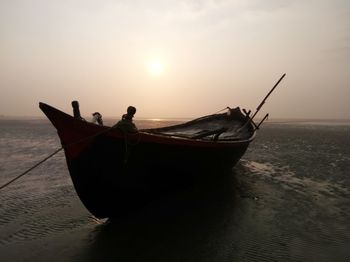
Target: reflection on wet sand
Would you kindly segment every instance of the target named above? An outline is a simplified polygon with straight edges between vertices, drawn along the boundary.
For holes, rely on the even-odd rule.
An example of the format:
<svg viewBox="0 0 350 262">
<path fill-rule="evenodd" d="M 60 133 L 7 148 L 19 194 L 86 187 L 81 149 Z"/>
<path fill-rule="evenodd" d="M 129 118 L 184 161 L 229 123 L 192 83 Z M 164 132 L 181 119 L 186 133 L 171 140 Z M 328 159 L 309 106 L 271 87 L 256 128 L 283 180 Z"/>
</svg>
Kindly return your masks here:
<svg viewBox="0 0 350 262">
<path fill-rule="evenodd" d="M 234 178 L 228 176 L 223 176 L 214 183 L 198 186 L 193 190 L 189 190 L 170 195 L 165 199 L 155 202 L 143 209 L 118 219 L 111 220 L 97 227 L 91 234 L 91 247 L 85 258 L 89 261 L 134 261 L 138 260 L 147 261 L 204 261 L 208 258 L 214 258 L 220 246 L 216 241 L 223 241 L 220 237 L 225 224 L 235 211 L 237 204 L 236 200 L 237 194 Z"/>
</svg>

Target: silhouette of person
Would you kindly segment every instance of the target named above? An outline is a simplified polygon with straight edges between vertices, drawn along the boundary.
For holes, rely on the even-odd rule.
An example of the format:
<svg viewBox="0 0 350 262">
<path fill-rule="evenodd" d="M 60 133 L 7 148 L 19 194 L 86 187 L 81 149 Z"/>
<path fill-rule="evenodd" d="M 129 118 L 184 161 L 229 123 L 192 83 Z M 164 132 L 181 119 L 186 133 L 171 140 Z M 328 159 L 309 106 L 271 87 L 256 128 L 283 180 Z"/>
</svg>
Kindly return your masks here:
<svg viewBox="0 0 350 262">
<path fill-rule="evenodd" d="M 116 124 L 112 127 L 117 128 L 118 128 L 128 133 L 134 133 L 138 132 L 138 130 L 136 126 L 133 122 L 133 118 L 136 112 L 136 108 L 132 106 L 129 106 L 127 109 L 127 113 L 123 115 L 121 120 Z"/>
</svg>

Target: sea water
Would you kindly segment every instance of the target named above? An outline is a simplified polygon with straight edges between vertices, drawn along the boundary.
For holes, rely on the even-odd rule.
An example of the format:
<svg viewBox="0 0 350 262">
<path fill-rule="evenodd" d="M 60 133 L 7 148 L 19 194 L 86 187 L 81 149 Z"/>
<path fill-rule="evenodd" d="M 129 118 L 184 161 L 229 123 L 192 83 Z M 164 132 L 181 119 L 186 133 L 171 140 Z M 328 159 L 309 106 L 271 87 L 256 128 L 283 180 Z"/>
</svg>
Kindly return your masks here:
<svg viewBox="0 0 350 262">
<path fill-rule="evenodd" d="M 154 202 L 145 208 L 112 221 L 96 219 L 86 210 L 75 193 L 62 151 L 17 181 L 0 191 L 0 261 L 318 261 L 350 261 L 350 122 L 341 123 L 318 121 L 320 122 L 265 123 L 243 157 L 230 174 L 213 173 L 207 183 Z M 0 186 L 20 174 L 60 147 L 60 143 L 55 130 L 47 120 L 40 119 L 14 120 L 0 119 Z M 144 120 L 136 122 L 139 127 L 161 126 L 176 122 Z"/>
</svg>

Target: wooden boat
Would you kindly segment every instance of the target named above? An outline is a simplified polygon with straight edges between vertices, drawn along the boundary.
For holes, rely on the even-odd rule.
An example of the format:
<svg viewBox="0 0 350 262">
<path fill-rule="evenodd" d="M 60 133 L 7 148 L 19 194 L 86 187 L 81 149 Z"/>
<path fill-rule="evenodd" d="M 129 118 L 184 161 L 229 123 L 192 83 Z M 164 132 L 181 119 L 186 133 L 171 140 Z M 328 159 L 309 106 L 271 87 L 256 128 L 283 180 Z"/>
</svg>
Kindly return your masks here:
<svg viewBox="0 0 350 262">
<path fill-rule="evenodd" d="M 215 175 L 234 166 L 245 152 L 249 144 L 255 138 L 255 128 L 247 116 L 243 114 L 239 108 L 231 109 L 224 113 L 205 116 L 185 123 L 161 128 L 141 130 L 137 133 L 126 133 L 119 129 L 105 126 L 101 126 L 78 119 L 44 103 L 40 103 L 40 108 L 56 128 L 64 150 L 69 171 L 76 191 L 82 202 L 91 213 L 98 218 L 113 217 L 143 205 L 155 198 L 159 197 L 172 190 L 192 183 L 199 176 L 210 173 L 209 170 L 216 170 L 210 174 Z"/>
<path fill-rule="evenodd" d="M 77 101 L 72 102 L 74 117 L 44 103 L 39 104 L 41 109 L 56 128 L 64 150 L 68 167 L 76 192 L 87 209 L 98 218 L 115 217 L 149 203 L 153 199 L 161 197 L 165 194 L 191 184 L 204 175 L 209 175 L 213 177 L 230 169 L 237 163 L 255 137 L 256 131 L 264 120 L 268 117 L 268 113 L 257 126 L 253 120 L 267 99 L 286 74 L 283 75 L 261 102 L 252 116 L 246 111 L 241 112 L 240 108 L 229 109 L 226 113 L 215 114 L 206 116 L 181 124 L 161 128 L 147 129 L 140 130 L 136 133 L 128 133 L 118 128 L 97 125 L 81 120 Z"/>
</svg>

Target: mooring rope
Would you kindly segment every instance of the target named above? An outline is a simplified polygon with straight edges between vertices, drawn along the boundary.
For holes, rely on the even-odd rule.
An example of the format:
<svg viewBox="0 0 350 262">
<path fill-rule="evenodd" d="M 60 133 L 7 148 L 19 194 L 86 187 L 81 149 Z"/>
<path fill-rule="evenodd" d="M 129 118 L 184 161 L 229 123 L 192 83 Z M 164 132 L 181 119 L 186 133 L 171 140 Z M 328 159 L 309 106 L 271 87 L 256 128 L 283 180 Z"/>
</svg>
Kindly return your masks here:
<svg viewBox="0 0 350 262">
<path fill-rule="evenodd" d="M 49 159 L 55 155 L 63 149 L 82 142 L 86 140 L 91 139 L 100 135 L 104 133 L 106 133 L 112 129 L 114 128 L 112 127 L 111 127 L 107 129 L 90 136 L 83 138 L 68 144 L 64 145 L 46 157 L 42 160 L 37 163 L 28 169 L 24 172 L 12 179 L 4 184 L 0 186 L 0 190 L 8 186 L 17 180 L 31 171 Z"/>
<path fill-rule="evenodd" d="M 125 130 L 121 129 L 120 129 L 123 133 L 124 137 L 125 151 L 124 163 L 125 165 L 128 161 L 129 155 L 131 151 L 129 151 L 129 146 L 132 147 L 138 145 L 141 139 L 140 133 L 138 132 L 131 135 L 136 135 L 138 136 L 136 142 L 134 143 L 130 143 L 130 140 L 128 140 L 128 134 Z"/>
<path fill-rule="evenodd" d="M 0 190 L 6 187 L 12 183 L 17 180 L 21 177 L 28 173 L 32 170 L 40 165 L 50 158 L 52 157 L 63 149 L 63 147 L 61 147 L 45 158 L 33 166 L 31 167 L 21 174 L 14 178 L 9 181 L 1 186 L 0 185 Z"/>
</svg>

